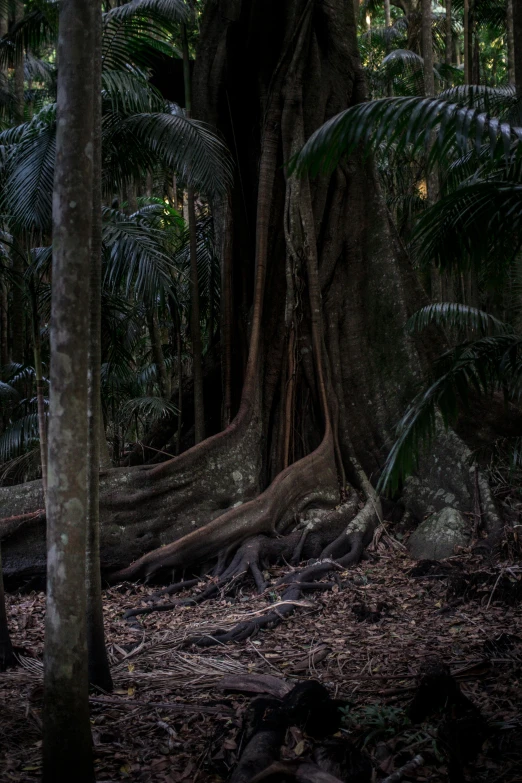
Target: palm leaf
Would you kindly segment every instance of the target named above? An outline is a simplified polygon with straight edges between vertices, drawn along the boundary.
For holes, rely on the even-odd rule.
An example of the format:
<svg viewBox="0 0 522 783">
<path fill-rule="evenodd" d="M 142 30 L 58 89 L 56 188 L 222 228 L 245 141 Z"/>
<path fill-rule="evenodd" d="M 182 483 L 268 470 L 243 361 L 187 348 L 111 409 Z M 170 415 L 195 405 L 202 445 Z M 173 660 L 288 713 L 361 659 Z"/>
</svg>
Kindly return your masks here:
<svg viewBox="0 0 522 783">
<path fill-rule="evenodd" d="M 163 23 L 174 22 L 187 22 L 191 19 L 192 11 L 190 4 L 184 0 L 131 0 L 131 1 L 112 9 L 104 14 L 104 21 L 107 25 L 110 22 L 125 20 L 136 17 L 141 18 L 151 18 Z"/>
<path fill-rule="evenodd" d="M 161 397 L 153 396 L 145 396 L 128 400 L 121 408 L 119 414 L 119 418 L 123 421 L 127 421 L 137 414 L 147 419 L 151 420 L 158 419 L 178 414 L 178 408 L 169 400 Z"/>
<path fill-rule="evenodd" d="M 314 133 L 294 159 L 291 168 L 301 173 L 309 172 L 314 176 L 322 171 L 329 172 L 335 168 L 343 157 L 360 149 L 367 154 L 379 147 L 386 153 L 395 145 L 402 151 L 410 145 L 415 150 L 426 152 L 431 146 L 429 161 L 433 164 L 445 158 L 452 149 L 466 150 L 470 143 L 474 143 L 476 148 L 480 148 L 483 143 L 488 145 L 493 154 L 510 155 L 514 145 L 522 136 L 522 129 L 503 123 L 481 111 L 437 98 L 399 97 L 380 99 L 356 105 L 333 117 Z"/>
<path fill-rule="evenodd" d="M 104 208 L 103 241 L 106 259 L 104 284 L 109 290 L 116 291 L 123 285 L 127 296 L 134 290 L 138 298 L 150 304 L 155 304 L 158 296 L 169 290 L 172 284 L 173 261 L 166 253 L 164 247 L 165 236 L 162 231 L 148 226 L 144 223 L 139 223 L 116 210 Z"/>
<path fill-rule="evenodd" d="M 440 357 L 434 368 L 436 378 L 427 389 L 418 394 L 397 426 L 397 438 L 389 454 L 378 485 L 379 492 L 386 489 L 394 493 L 405 479 L 417 468 L 421 450 L 432 442 L 437 432 L 437 412 L 439 411 L 446 427 L 456 420 L 460 403 L 467 406 L 471 390 L 483 395 L 490 394 L 507 386 L 513 396 L 519 387 L 514 381 L 522 377 L 520 355 L 521 339 L 516 335 L 502 334 L 483 338 L 457 346 Z"/>
<path fill-rule="evenodd" d="M 419 309 L 407 322 L 406 327 L 410 333 L 420 332 L 431 324 L 469 332 L 477 332 L 484 335 L 492 333 L 501 334 L 507 334 L 513 331 L 511 326 L 503 322 L 486 312 L 473 307 L 453 302 L 438 302 Z"/>
<path fill-rule="evenodd" d="M 165 166 L 174 170 L 184 182 L 209 195 L 215 195 L 225 192 L 232 182 L 232 169 L 231 158 L 225 145 L 207 124 L 188 118 L 173 108 L 170 114 L 160 113 L 145 113 L 127 118 L 124 122 L 127 129 L 131 131 L 143 149 L 152 153 Z"/>
</svg>

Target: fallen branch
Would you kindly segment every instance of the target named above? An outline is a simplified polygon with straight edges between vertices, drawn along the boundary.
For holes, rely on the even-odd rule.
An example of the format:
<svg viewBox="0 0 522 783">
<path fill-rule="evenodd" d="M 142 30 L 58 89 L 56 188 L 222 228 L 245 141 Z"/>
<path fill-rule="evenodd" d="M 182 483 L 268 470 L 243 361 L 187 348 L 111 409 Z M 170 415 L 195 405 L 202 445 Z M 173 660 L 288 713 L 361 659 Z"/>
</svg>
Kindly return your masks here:
<svg viewBox="0 0 522 783">
<path fill-rule="evenodd" d="M 381 783 L 398 783 L 406 776 L 424 763 L 424 758 L 419 754 L 412 759 L 383 780 Z"/>
<path fill-rule="evenodd" d="M 127 700 L 110 699 L 101 697 L 90 697 L 89 701 L 95 704 L 106 705 L 112 707 L 123 707 L 125 708 L 137 706 L 143 706 L 155 708 L 168 709 L 172 711 L 181 713 L 190 712 L 215 715 L 225 715 L 229 716 L 235 714 L 231 709 L 224 707 L 216 707 L 194 704 L 196 703 L 170 703 L 150 702 L 138 700 L 127 701 Z"/>
</svg>

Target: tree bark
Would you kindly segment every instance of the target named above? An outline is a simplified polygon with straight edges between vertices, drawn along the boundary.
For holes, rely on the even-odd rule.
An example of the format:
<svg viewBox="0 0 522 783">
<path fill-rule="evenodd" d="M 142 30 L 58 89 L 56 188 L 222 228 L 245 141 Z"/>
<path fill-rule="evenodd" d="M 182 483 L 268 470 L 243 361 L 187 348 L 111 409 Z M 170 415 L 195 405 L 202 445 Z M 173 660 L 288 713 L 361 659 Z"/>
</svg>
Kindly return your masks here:
<svg viewBox="0 0 522 783">
<path fill-rule="evenodd" d="M 1 331 L 0 354 L 0 366 L 4 367 L 10 362 L 9 342 L 9 331 L 8 308 L 8 291 L 7 284 L 3 280 L 0 284 L 0 327 Z"/>
<path fill-rule="evenodd" d="M 515 83 L 515 57 L 514 40 L 513 17 L 513 0 L 507 0 L 506 25 L 507 51 L 508 73 L 508 83 L 514 85 Z"/>
<path fill-rule="evenodd" d="M 43 367 L 42 360 L 41 345 L 40 322 L 36 292 L 33 285 L 31 285 L 31 308 L 33 337 L 32 335 L 36 391 L 40 456 L 41 460 L 42 482 L 45 506 L 47 487 L 47 476 L 48 472 L 47 465 L 48 458 L 47 453 L 47 418 L 45 409 Z"/>
<path fill-rule="evenodd" d="M 14 64 L 14 119 L 18 125 L 24 121 L 25 106 L 24 91 L 24 53 L 21 51 L 16 53 Z M 14 9 L 14 21 L 17 25 L 24 17 L 24 4 L 23 0 L 15 0 Z"/>
<path fill-rule="evenodd" d="M 93 165 L 92 234 L 89 299 L 88 436 L 88 480 L 86 569 L 87 595 L 87 638 L 89 683 L 109 693 L 113 687 L 105 641 L 102 598 L 100 550 L 99 478 L 101 458 L 101 436 L 106 446 L 101 405 L 101 324 L 102 261 L 102 109 L 101 101 L 102 81 L 102 21 L 100 0 L 93 0 L 94 12 L 93 115 Z"/>
<path fill-rule="evenodd" d="M 513 36 L 514 46 L 513 50 L 514 56 L 514 68 L 515 82 L 518 96 L 522 98 L 522 5 L 520 0 L 512 0 L 513 20 Z"/>
<path fill-rule="evenodd" d="M 422 0 L 422 54 L 424 62 L 424 66 L 423 70 L 424 76 L 424 90 L 426 97 L 435 96 L 434 64 L 433 53 L 432 14 L 431 0 Z"/>
<path fill-rule="evenodd" d="M 464 78 L 464 84 L 471 84 L 472 70 L 472 32 L 470 28 L 470 0 L 464 0 Z"/>
<path fill-rule="evenodd" d="M 446 0 L 446 18 L 445 41 L 445 61 L 446 65 L 452 65 L 453 47 L 452 15 L 452 0 Z"/>
<path fill-rule="evenodd" d="M 165 399 L 170 399 L 171 391 L 171 383 L 164 356 L 162 344 L 160 328 L 159 328 L 157 307 L 147 308 L 147 321 L 153 359 L 156 366 L 161 396 Z"/>
<path fill-rule="evenodd" d="M 93 183 L 93 135 L 94 3 L 89 0 L 64 0 L 59 11 L 58 78 L 56 159 L 53 210 L 53 242 L 49 446 L 49 474 L 47 512 L 48 565 L 44 665 L 43 752 L 43 783 L 95 783 L 89 713 L 86 623 L 86 580 L 88 441 L 88 342 L 85 337 L 89 332 L 89 270 L 91 262 Z"/>
<path fill-rule="evenodd" d="M 202 341 L 200 319 L 200 304 L 199 283 L 197 261 L 197 230 L 195 206 L 195 195 L 193 187 L 187 187 L 187 212 L 189 231 L 190 253 L 190 273 L 191 295 L 190 325 L 193 361 L 194 395 L 194 410 L 195 444 L 201 443 L 205 436 L 205 417 L 203 387 L 203 368 Z M 190 118 L 192 111 L 191 75 L 186 25 L 182 23 L 182 43 L 184 74 L 185 102 L 186 113 Z"/>
<path fill-rule="evenodd" d="M 16 665 L 16 660 L 12 646 L 9 632 L 6 608 L 4 590 L 1 544 L 0 545 L 0 672 L 4 672 L 9 667 Z"/>
</svg>

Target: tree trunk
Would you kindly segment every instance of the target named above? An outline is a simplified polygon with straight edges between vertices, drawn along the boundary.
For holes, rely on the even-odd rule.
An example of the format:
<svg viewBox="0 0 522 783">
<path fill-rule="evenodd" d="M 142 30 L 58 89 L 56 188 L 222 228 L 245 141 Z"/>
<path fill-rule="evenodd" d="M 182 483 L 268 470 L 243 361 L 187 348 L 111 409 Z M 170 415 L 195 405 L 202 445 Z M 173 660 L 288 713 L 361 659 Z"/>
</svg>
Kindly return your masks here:
<svg viewBox="0 0 522 783">
<path fill-rule="evenodd" d="M 471 84 L 472 70 L 472 33 L 470 27 L 470 0 L 464 0 L 464 78 L 464 84 Z"/>
<path fill-rule="evenodd" d="M 361 543 L 378 518 L 378 502 L 367 476 L 377 478 L 394 437 L 396 424 L 417 389 L 427 358 L 439 347 L 424 337 L 421 345 L 403 332 L 404 322 L 426 299 L 388 215 L 371 162 L 351 157 L 330 177 L 323 174 L 311 183 L 287 176 L 287 163 L 306 138 L 329 117 L 365 99 L 365 87 L 357 50 L 353 4 L 335 0 L 327 4 L 304 0 L 219 0 L 206 6 L 201 22 L 201 41 L 194 73 L 194 116 L 218 127 L 236 153 L 236 186 L 231 197 L 231 288 L 234 299 L 231 329 L 232 422 L 225 430 L 166 463 L 107 473 L 101 498 L 103 560 L 107 570 L 135 554 L 156 548 L 112 577 L 118 579 L 157 576 L 207 563 L 262 534 L 284 533 L 309 508 L 336 505 L 346 494 L 353 495 L 347 480 L 360 492 L 365 506 L 356 516 L 357 538 Z M 472 512 L 475 482 L 467 463 L 468 453 L 456 436 L 442 434 L 423 462 L 422 472 L 405 486 L 404 501 L 419 518 L 448 504 Z M 39 527 L 35 526 L 6 540 L 6 559 L 11 573 L 22 570 L 30 552 L 34 562 L 39 551 Z M 38 502 L 37 485 L 24 490 L 0 490 L 5 509 L 32 510 Z M 242 338 L 250 334 L 248 361 L 243 363 Z M 287 447 L 289 430 L 293 446 Z"/>
<path fill-rule="evenodd" d="M 203 366 L 202 343 L 200 319 L 200 305 L 199 282 L 197 260 L 197 230 L 195 206 L 195 195 L 193 187 L 187 187 L 187 212 L 189 231 L 190 253 L 190 273 L 191 295 L 190 325 L 193 361 L 194 397 L 194 410 L 195 444 L 201 443 L 205 436 L 205 417 L 203 387 Z M 191 82 L 189 52 L 186 26 L 182 23 L 182 43 L 184 74 L 185 102 L 186 113 L 190 118 L 192 110 Z"/>
<path fill-rule="evenodd" d="M 446 18 L 445 41 L 445 61 L 446 65 L 452 65 L 453 47 L 452 15 L 452 0 L 446 0 Z"/>
<path fill-rule="evenodd" d="M 514 85 L 515 83 L 515 51 L 514 40 L 513 17 L 513 0 L 507 0 L 506 26 L 507 48 L 508 76 L 508 83 Z"/>
<path fill-rule="evenodd" d="M 518 0 L 512 0 L 513 20 L 514 59 L 514 66 L 515 82 L 518 96 L 522 98 L 522 3 Z"/>
<path fill-rule="evenodd" d="M 147 308 L 147 321 L 153 359 L 156 367 L 161 396 L 165 399 L 170 399 L 171 391 L 171 383 L 170 378 L 165 361 L 162 344 L 160 328 L 159 328 L 157 308 Z"/>
<path fill-rule="evenodd" d="M 0 284 L 0 327 L 1 331 L 0 354 L 0 366 L 4 367 L 10 362 L 9 341 L 8 301 L 8 290 L 7 285 L 3 280 Z"/>
<path fill-rule="evenodd" d="M 48 472 L 47 463 L 47 418 L 45 409 L 43 367 L 42 362 L 41 345 L 40 322 L 36 292 L 33 285 L 31 285 L 31 306 L 33 337 L 33 349 L 37 404 L 40 456 L 41 460 L 42 482 L 44 498 L 44 507 L 45 503 L 47 490 L 47 476 Z"/>
<path fill-rule="evenodd" d="M 43 783 L 94 783 L 94 775 L 88 694 L 86 619 L 86 581 L 88 441 L 88 364 L 89 298 L 84 295 L 89 289 L 92 230 L 94 20 L 95 3 L 89 0 L 66 0 L 60 5 L 59 22 L 56 162 L 53 207 L 53 243 L 49 445 L 49 475 L 47 509 L 47 536 L 48 556 L 44 672 L 43 747 Z"/>
<path fill-rule="evenodd" d="M 15 243 L 12 252 L 12 265 L 14 280 L 11 290 L 11 304 L 9 314 L 12 338 L 11 356 L 13 361 L 21 364 L 25 364 L 25 318 L 24 295 L 24 284 L 23 280 L 24 272 L 23 239 L 19 236 L 14 236 Z M 16 53 L 14 64 L 14 93 L 13 110 L 15 123 L 19 124 L 24 121 L 24 55 L 22 51 Z M 21 21 L 24 15 L 24 5 L 23 0 L 15 0 L 14 9 L 14 20 L 15 24 Z"/>
<path fill-rule="evenodd" d="M 102 109 L 101 101 L 102 85 L 102 21 L 100 0 L 93 0 L 95 18 L 94 23 L 93 114 L 93 167 L 92 234 L 89 299 L 88 440 L 88 481 L 86 570 L 87 582 L 87 634 L 89 683 L 110 693 L 113 687 L 105 641 L 101 585 L 99 500 L 99 481 L 103 419 L 101 408 L 101 336 L 102 222 Z M 105 432 L 103 438 L 106 450 Z"/>
<path fill-rule="evenodd" d="M 15 55 L 14 68 L 14 119 L 18 125 L 24 121 L 25 106 L 24 91 L 24 53 L 21 51 Z M 23 0 L 15 0 L 14 7 L 14 21 L 17 25 L 24 17 L 24 4 Z"/>
<path fill-rule="evenodd" d="M 21 236 L 15 237 L 12 252 L 12 263 L 13 281 L 11 287 L 11 300 L 9 308 L 9 320 L 11 332 L 11 355 L 12 361 L 21 364 L 25 364 L 25 325 L 24 276 L 25 269 L 24 262 L 23 250 L 21 246 Z"/>
<path fill-rule="evenodd" d="M 4 591 L 1 544 L 0 545 L 0 672 L 4 672 L 9 667 L 16 665 L 16 659 L 14 655 L 9 633 Z"/>
<path fill-rule="evenodd" d="M 422 29 L 421 33 L 422 45 L 422 54 L 424 62 L 424 66 L 423 70 L 424 76 L 424 92 L 427 97 L 435 96 L 434 64 L 433 53 L 432 14 L 431 0 L 422 0 Z"/>
</svg>

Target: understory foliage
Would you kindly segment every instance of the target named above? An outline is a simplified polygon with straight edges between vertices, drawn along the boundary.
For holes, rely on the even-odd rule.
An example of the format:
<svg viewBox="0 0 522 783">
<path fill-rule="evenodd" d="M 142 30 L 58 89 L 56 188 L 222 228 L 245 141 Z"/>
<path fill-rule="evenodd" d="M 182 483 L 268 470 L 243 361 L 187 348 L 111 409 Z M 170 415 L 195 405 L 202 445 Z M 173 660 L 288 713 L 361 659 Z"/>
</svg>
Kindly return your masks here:
<svg viewBox="0 0 522 783">
<path fill-rule="evenodd" d="M 194 24 L 193 8 L 182 0 L 137 0 L 112 8 L 110 2 L 103 17 L 102 76 L 103 184 L 102 397 L 106 434 L 115 465 L 121 463 L 128 441 L 139 441 L 156 421 L 177 415 L 179 410 L 161 380 L 160 361 L 176 387 L 193 371 L 188 328 L 191 307 L 187 225 L 183 216 L 188 185 L 196 189 L 201 331 L 207 351 L 215 336 L 219 319 L 220 266 L 214 247 L 214 226 L 208 199 L 220 197 L 227 189 L 232 170 L 231 157 L 219 137 L 205 124 L 189 118 L 181 106 L 164 98 L 152 83 L 155 70 L 164 59 L 179 58 L 180 24 Z M 47 407 L 48 338 L 51 276 L 51 220 L 56 128 L 56 74 L 55 51 L 58 19 L 56 2 L 25 3 L 25 15 L 0 39 L 0 63 L 5 93 L 0 109 L 1 252 L 0 273 L 5 321 L 2 331 L 3 349 L 0 365 L 0 482 L 14 483 L 39 476 L 40 463 L 34 362 L 41 361 Z M 16 69 L 24 67 L 23 118 L 14 110 Z"/>
</svg>

